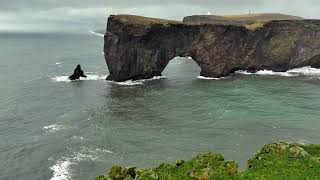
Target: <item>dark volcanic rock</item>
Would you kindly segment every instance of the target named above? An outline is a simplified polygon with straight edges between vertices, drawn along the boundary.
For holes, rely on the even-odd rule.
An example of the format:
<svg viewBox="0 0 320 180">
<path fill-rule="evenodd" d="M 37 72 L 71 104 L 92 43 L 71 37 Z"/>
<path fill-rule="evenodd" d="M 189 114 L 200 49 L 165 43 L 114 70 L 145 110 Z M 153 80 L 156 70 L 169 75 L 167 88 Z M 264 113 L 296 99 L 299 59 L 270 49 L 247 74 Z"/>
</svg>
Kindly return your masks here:
<svg viewBox="0 0 320 180">
<path fill-rule="evenodd" d="M 320 67 L 320 20 L 287 20 L 266 22 L 263 26 L 255 29 L 250 29 L 243 26 L 185 23 L 173 21 L 154 19 L 136 16 L 123 15 L 109 17 L 104 49 L 105 57 L 110 73 L 108 80 L 120 81 L 152 78 L 154 76 L 160 76 L 162 72 L 169 62 L 176 56 L 191 57 L 201 67 L 201 76 L 212 77 L 219 77 L 226 76 L 237 70 L 248 70 L 252 71 L 265 69 L 276 71 L 286 71 L 290 69 L 305 66 Z"/>
<path fill-rule="evenodd" d="M 86 76 L 85 76 L 83 71 L 82 70 L 80 65 L 77 65 L 76 69 L 75 69 L 73 74 L 68 78 L 71 80 L 77 80 L 81 78 L 79 77 L 88 77 Z"/>
</svg>

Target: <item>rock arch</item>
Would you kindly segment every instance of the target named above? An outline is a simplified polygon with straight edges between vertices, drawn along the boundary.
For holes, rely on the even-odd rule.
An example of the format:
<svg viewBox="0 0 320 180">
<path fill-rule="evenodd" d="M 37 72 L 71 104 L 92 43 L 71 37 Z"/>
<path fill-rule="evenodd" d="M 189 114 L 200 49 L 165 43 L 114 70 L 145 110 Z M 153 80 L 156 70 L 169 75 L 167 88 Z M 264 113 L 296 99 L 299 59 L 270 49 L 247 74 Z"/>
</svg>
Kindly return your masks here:
<svg viewBox="0 0 320 180">
<path fill-rule="evenodd" d="M 182 80 L 183 79 L 194 79 L 198 77 L 199 77 L 201 69 L 200 68 L 198 64 L 190 57 L 182 57 L 178 56 L 170 60 L 168 64 L 162 72 L 162 75 L 169 79 L 178 79 Z"/>
<path fill-rule="evenodd" d="M 134 80 L 151 78 L 155 76 L 160 76 L 170 60 L 177 56 L 186 57 L 190 56 L 201 68 L 200 76 L 211 77 L 219 77 L 228 75 L 236 70 L 254 70 L 267 69 L 277 71 L 286 71 L 292 68 L 309 65 L 317 67 L 320 66 L 319 56 L 320 52 L 320 21 L 311 20 L 295 21 L 297 20 L 277 21 L 272 21 L 267 23 L 261 28 L 252 30 L 243 26 L 223 25 L 201 24 L 189 24 L 180 22 L 126 15 L 109 16 L 104 49 L 105 57 L 110 73 L 108 80 L 123 81 L 130 79 Z"/>
</svg>

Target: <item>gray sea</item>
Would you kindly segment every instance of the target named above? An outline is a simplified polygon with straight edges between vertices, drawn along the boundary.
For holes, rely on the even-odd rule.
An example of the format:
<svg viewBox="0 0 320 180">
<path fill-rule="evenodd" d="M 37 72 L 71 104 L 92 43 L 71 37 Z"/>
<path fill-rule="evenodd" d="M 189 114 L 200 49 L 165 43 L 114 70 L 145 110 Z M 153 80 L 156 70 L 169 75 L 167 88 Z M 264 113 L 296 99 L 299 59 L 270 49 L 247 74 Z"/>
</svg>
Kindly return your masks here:
<svg viewBox="0 0 320 180">
<path fill-rule="evenodd" d="M 199 77 L 200 68 L 189 58 L 174 58 L 163 72 L 164 77 L 155 77 L 154 79 L 135 82 L 129 81 L 122 83 L 109 82 L 104 80 L 108 73 L 107 66 L 103 57 L 103 38 L 90 33 L 82 34 L 11 33 L 1 33 L 0 39 L 0 179 L 53 180 L 90 180 L 96 175 L 102 174 L 113 165 L 148 167 L 164 162 L 172 162 L 178 159 L 189 159 L 197 153 L 212 151 L 223 153 L 228 160 L 237 160 L 241 168 L 245 168 L 246 160 L 264 144 L 282 140 L 303 143 L 320 143 L 320 70 L 306 67 L 282 73 L 267 71 L 261 71 L 255 74 L 240 72 L 225 78 L 213 79 Z M 81 64 L 89 78 L 73 82 L 66 80 L 77 64 Z"/>
</svg>

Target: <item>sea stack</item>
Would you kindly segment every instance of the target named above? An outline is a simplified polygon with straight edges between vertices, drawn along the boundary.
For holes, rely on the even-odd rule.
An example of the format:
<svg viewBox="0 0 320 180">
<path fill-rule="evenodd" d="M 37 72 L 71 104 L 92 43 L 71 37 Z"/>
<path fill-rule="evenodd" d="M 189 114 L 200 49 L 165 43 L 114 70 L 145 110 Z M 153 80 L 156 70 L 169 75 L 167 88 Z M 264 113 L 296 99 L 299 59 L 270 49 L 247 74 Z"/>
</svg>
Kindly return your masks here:
<svg viewBox="0 0 320 180">
<path fill-rule="evenodd" d="M 88 76 L 84 75 L 83 69 L 82 71 L 81 66 L 80 64 L 78 65 L 77 65 L 76 69 L 75 69 L 73 74 L 69 77 L 69 81 L 70 79 L 71 81 L 80 79 L 80 77 L 85 77 L 85 78 Z"/>
</svg>

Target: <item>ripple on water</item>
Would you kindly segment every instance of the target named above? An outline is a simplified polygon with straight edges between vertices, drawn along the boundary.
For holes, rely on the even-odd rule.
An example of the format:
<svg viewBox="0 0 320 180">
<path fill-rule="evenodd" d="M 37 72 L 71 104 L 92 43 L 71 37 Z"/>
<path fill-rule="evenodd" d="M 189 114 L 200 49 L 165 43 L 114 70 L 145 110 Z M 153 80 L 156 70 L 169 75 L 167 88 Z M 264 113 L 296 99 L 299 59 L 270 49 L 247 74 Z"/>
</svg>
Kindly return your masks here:
<svg viewBox="0 0 320 180">
<path fill-rule="evenodd" d="M 57 131 L 64 130 L 62 129 L 66 129 L 67 128 L 63 125 L 51 124 L 53 125 L 46 126 L 42 128 L 44 130 L 49 133 L 53 133 Z"/>
</svg>

